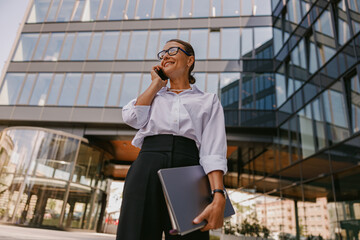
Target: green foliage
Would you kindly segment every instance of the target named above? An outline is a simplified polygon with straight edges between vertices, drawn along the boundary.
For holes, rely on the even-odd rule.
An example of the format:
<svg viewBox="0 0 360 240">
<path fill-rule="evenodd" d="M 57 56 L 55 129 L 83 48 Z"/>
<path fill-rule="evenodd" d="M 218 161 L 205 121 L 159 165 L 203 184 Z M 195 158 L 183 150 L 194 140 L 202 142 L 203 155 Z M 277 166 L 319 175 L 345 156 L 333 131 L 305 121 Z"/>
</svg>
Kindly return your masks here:
<svg viewBox="0 0 360 240">
<path fill-rule="evenodd" d="M 237 223 L 236 226 L 231 225 L 230 221 L 225 222 L 223 229 L 224 229 L 224 233 L 227 234 L 235 235 L 235 233 L 238 233 L 245 236 L 257 237 L 268 238 L 270 234 L 270 230 L 265 226 L 261 225 L 257 219 L 255 215 L 249 215 L 240 225 L 240 227 Z"/>
</svg>

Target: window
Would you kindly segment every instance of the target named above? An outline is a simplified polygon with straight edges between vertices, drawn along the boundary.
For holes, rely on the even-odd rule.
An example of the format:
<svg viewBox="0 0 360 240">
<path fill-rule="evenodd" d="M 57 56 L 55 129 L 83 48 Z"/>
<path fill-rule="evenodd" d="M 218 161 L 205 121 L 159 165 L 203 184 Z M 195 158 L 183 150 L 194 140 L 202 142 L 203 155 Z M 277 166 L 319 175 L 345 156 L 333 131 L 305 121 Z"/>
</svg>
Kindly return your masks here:
<svg viewBox="0 0 360 240">
<path fill-rule="evenodd" d="M 131 42 L 130 43 L 128 59 L 132 60 L 137 59 L 144 59 L 145 57 L 145 53 L 146 41 L 148 32 L 146 31 L 133 31 L 132 34 Z"/>
<path fill-rule="evenodd" d="M 35 53 L 33 57 L 33 60 L 42 60 L 43 58 L 44 51 L 46 47 L 49 36 L 49 34 L 41 34 L 40 38 L 37 45 Z"/>
<path fill-rule="evenodd" d="M 43 22 L 45 20 L 46 14 L 48 10 L 51 0 L 35 0 L 30 13 L 29 17 L 27 21 L 29 23 Z"/>
<path fill-rule="evenodd" d="M 47 105 L 57 105 L 58 98 L 60 93 L 63 80 L 64 76 L 64 74 L 55 74 L 54 78 L 52 82 L 50 91 L 49 95 L 47 99 Z"/>
<path fill-rule="evenodd" d="M 83 74 L 83 76 L 81 82 L 80 89 L 77 100 L 76 101 L 76 105 L 87 105 L 90 89 L 93 77 L 93 74 Z"/>
<path fill-rule="evenodd" d="M 103 0 L 101 8 L 99 13 L 98 20 L 105 20 L 109 18 L 108 13 L 111 0 Z"/>
<path fill-rule="evenodd" d="M 20 39 L 16 50 L 13 59 L 13 61 L 30 61 L 33 54 L 39 34 L 22 34 L 21 38 Z"/>
<path fill-rule="evenodd" d="M 240 57 L 240 29 L 238 28 L 224 28 L 222 29 L 221 30 L 221 39 L 222 37 L 221 46 L 221 58 L 224 59 L 239 59 Z"/>
<path fill-rule="evenodd" d="M 102 60 L 113 60 L 115 57 L 116 49 L 119 37 L 119 32 L 105 32 L 104 35 L 99 54 L 99 59 Z M 94 43 L 95 46 L 94 53 L 96 49 L 96 43 Z M 92 52 L 88 53 L 91 54 L 91 53 Z"/>
<path fill-rule="evenodd" d="M 128 44 L 130 35 L 130 32 L 121 32 L 120 40 L 119 45 L 119 47 L 117 55 L 117 59 L 126 59 L 127 55 L 128 48 Z"/>
<path fill-rule="evenodd" d="M 107 97 L 108 88 L 110 80 L 110 74 L 104 73 L 99 73 L 95 74 L 94 82 L 92 86 L 91 93 L 88 106 L 101 107 L 105 106 L 106 95 Z"/>
<path fill-rule="evenodd" d="M 354 133 L 359 131 L 360 129 L 360 83 L 358 75 L 356 75 L 350 79 L 349 89 L 350 91 L 349 98 L 350 96 L 351 114 L 351 119 L 353 131 Z"/>
<path fill-rule="evenodd" d="M 146 59 L 157 59 L 158 48 L 159 31 L 150 31 L 148 37 L 148 43 L 146 55 Z"/>
<path fill-rule="evenodd" d="M 137 13 L 135 17 L 135 19 L 147 19 L 151 18 L 152 6 L 154 1 L 144 0 L 139 0 L 138 6 Z"/>
<path fill-rule="evenodd" d="M 181 2 L 181 0 L 170 0 L 172 1 L 167 0 L 165 5 L 164 18 L 178 18 L 180 13 L 179 10 L 180 12 L 181 6 L 180 8 Z"/>
<path fill-rule="evenodd" d="M 190 42 L 192 45 L 194 49 L 196 55 L 196 59 L 206 59 L 207 55 L 208 35 L 208 29 L 192 29 L 191 32 Z"/>
<path fill-rule="evenodd" d="M 271 5 L 270 0 L 254 0 L 253 13 L 255 15 L 271 15 Z"/>
<path fill-rule="evenodd" d="M 46 22 L 55 22 L 56 18 L 56 16 L 61 0 L 53 0 L 46 20 L 48 21 Z"/>
<path fill-rule="evenodd" d="M 120 107 L 122 107 L 126 105 L 130 100 L 134 99 L 138 96 L 139 92 L 140 82 L 141 78 L 141 74 L 134 73 L 130 73 L 128 74 L 124 74 L 124 81 L 120 97 Z"/>
<path fill-rule="evenodd" d="M 53 74 L 44 73 L 40 73 L 38 76 L 32 95 L 29 104 L 32 105 L 37 105 L 42 106 L 45 104 L 49 87 L 51 81 L 52 75 Z"/>
<path fill-rule="evenodd" d="M 63 0 L 62 3 L 57 19 L 57 22 L 65 22 L 70 21 L 71 15 L 74 7 L 75 1 L 76 0 Z"/>
<path fill-rule="evenodd" d="M 200 90 L 204 92 L 205 90 L 205 82 L 206 74 L 204 73 L 195 73 L 194 76 L 196 78 L 196 82 L 195 84 L 198 88 Z"/>
<path fill-rule="evenodd" d="M 90 39 L 91 37 L 91 33 L 89 32 L 79 32 L 77 35 L 75 42 L 75 43 L 71 57 L 71 60 L 84 60 L 86 57 L 89 46 Z"/>
<path fill-rule="evenodd" d="M 193 15 L 191 16 L 196 17 L 208 17 L 209 15 L 209 13 L 210 1 L 206 0 L 194 0 L 193 3 L 194 6 Z"/>
<path fill-rule="evenodd" d="M 213 0 L 212 3 L 211 10 L 210 8 L 211 13 L 210 16 L 213 17 L 217 17 L 222 16 L 222 8 L 221 10 L 222 1 L 220 0 Z M 228 15 L 232 16 L 233 14 L 234 13 L 230 10 L 235 9 L 236 9 L 236 4 L 239 5 L 239 1 L 231 1 L 231 5 L 231 9 L 228 9 L 229 8 L 229 4 L 226 4 L 230 2 L 230 1 L 226 1 L 222 4 L 224 4 L 224 15 L 225 17 L 228 10 L 231 13 L 226 15 Z M 227 8 L 225 11 L 225 5 Z M 233 10 L 235 11 L 237 10 Z M 239 9 L 239 6 L 238 7 Z"/>
<path fill-rule="evenodd" d="M 193 14 L 192 9 L 192 0 L 183 0 L 183 8 L 182 17 L 187 18 L 192 17 Z"/>
<path fill-rule="evenodd" d="M 79 73 L 68 73 L 65 78 L 64 83 L 62 88 L 60 97 L 58 105 L 63 106 L 72 106 L 75 104 L 75 100 L 80 81 L 81 74 Z"/>
<path fill-rule="evenodd" d="M 213 59 L 218 59 L 219 57 L 220 36 L 220 32 L 218 31 L 212 31 L 210 32 L 209 47 L 209 54 L 208 58 Z"/>
<path fill-rule="evenodd" d="M 5 78 L 2 85 L 0 93 L 0 104 L 3 105 L 10 105 L 15 104 L 25 76 L 25 74 L 21 73 L 8 73 L 5 77 Z"/>
<path fill-rule="evenodd" d="M 46 52 L 44 56 L 44 61 L 57 61 L 59 58 L 61 48 L 64 38 L 64 33 L 53 33 L 50 38 L 50 39 Z"/>
<path fill-rule="evenodd" d="M 156 0 L 155 5 L 154 14 L 153 18 L 162 18 L 163 14 L 162 16 L 163 10 L 164 0 Z"/>
<path fill-rule="evenodd" d="M 251 28 L 243 28 L 241 34 L 241 49 L 242 57 L 248 57 L 246 58 L 252 57 L 253 41 L 253 29 Z"/>
<path fill-rule="evenodd" d="M 125 9 L 126 4 L 126 0 L 116 0 L 118 1 L 113 1 L 112 4 L 110 13 L 109 20 L 119 20 L 123 19 L 123 17 Z"/>
<path fill-rule="evenodd" d="M 87 58 L 90 59 L 96 59 L 98 58 L 98 54 L 103 33 L 95 32 L 92 37 L 90 45 L 89 53 Z M 105 48 L 106 50 L 106 47 Z"/>
<path fill-rule="evenodd" d="M 36 74 L 28 74 L 21 92 L 19 95 L 20 95 L 20 97 L 18 101 L 18 104 L 28 104 L 29 99 L 34 83 L 36 78 Z"/>
<path fill-rule="evenodd" d="M 83 21 L 83 17 L 82 19 L 85 3 L 86 0 L 77 0 L 75 4 L 74 10 L 74 14 L 72 19 L 70 20 L 75 21 Z"/>
<path fill-rule="evenodd" d="M 109 92 L 109 95 L 107 101 L 107 106 L 118 106 L 118 103 L 120 91 L 122 78 L 123 75 L 121 74 L 113 74 L 111 81 Z"/>
<path fill-rule="evenodd" d="M 60 59 L 63 60 L 68 60 L 71 52 L 75 37 L 75 33 L 68 33 L 65 38 L 65 39 L 61 54 L 60 55 Z"/>
<path fill-rule="evenodd" d="M 124 19 L 134 19 L 135 13 L 136 2 L 138 1 L 135 0 L 131 0 L 133 1 L 128 1 L 128 5 L 124 15 Z"/>
</svg>

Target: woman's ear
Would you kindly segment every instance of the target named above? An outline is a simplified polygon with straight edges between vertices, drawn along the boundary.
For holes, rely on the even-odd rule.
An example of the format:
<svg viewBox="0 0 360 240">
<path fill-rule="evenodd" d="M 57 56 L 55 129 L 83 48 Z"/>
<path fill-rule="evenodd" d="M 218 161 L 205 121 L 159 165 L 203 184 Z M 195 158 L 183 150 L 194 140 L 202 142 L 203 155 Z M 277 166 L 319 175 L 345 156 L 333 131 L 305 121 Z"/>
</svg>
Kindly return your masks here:
<svg viewBox="0 0 360 240">
<path fill-rule="evenodd" d="M 187 64 L 188 67 L 192 67 L 191 66 L 194 62 L 195 61 L 194 56 L 189 56 Z"/>
</svg>

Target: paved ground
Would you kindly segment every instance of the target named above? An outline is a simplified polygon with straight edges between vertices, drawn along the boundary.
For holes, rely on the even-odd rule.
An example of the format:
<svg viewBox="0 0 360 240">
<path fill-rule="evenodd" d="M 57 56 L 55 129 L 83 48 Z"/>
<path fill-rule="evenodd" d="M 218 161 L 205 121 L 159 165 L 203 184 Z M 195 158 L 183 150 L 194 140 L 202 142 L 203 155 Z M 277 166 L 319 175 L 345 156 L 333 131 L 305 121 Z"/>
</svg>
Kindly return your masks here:
<svg viewBox="0 0 360 240">
<path fill-rule="evenodd" d="M 3 240 L 62 240 L 115 240 L 115 235 L 110 234 L 96 233 L 92 232 L 68 231 L 64 231 L 50 230 L 34 228 L 13 226 L 11 225 L 0 225 L 0 239 Z"/>
</svg>

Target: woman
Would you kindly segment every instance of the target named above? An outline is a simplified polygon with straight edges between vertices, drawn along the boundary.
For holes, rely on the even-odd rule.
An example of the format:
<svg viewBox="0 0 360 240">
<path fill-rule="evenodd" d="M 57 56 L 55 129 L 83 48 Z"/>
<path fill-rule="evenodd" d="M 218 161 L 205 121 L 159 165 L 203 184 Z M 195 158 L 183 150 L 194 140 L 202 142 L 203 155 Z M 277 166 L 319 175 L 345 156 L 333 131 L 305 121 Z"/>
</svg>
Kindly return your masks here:
<svg viewBox="0 0 360 240">
<path fill-rule="evenodd" d="M 117 240 L 138 239 L 161 239 L 163 231 L 167 239 L 209 239 L 209 230 L 222 227 L 225 204 L 225 197 L 223 191 L 223 175 L 227 170 L 226 154 L 227 150 L 223 111 L 217 95 L 208 93 L 203 93 L 194 86 L 195 78 L 191 75 L 195 62 L 195 52 L 189 43 L 176 39 L 167 41 L 163 49 L 158 55 L 161 64 L 153 67 L 151 73 L 152 84 L 138 97 L 123 107 L 123 120 L 129 125 L 139 130 L 131 143 L 135 146 L 141 148 L 139 155 L 132 165 L 126 177 L 117 235 Z M 201 164 L 209 178 L 211 189 L 215 191 L 212 202 L 193 222 L 197 224 L 206 219 L 207 223 L 202 229 L 183 236 L 170 236 L 171 225 L 157 171 L 162 168 L 189 166 Z M 160 69 L 169 77 L 171 88 L 166 88 L 168 80 L 162 80 L 157 73 Z"/>
</svg>

